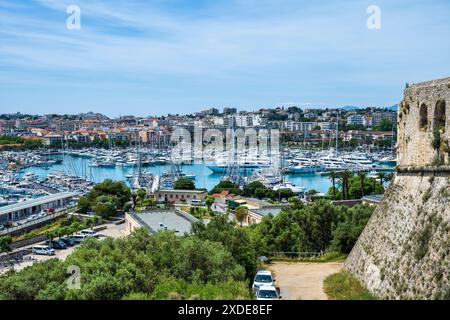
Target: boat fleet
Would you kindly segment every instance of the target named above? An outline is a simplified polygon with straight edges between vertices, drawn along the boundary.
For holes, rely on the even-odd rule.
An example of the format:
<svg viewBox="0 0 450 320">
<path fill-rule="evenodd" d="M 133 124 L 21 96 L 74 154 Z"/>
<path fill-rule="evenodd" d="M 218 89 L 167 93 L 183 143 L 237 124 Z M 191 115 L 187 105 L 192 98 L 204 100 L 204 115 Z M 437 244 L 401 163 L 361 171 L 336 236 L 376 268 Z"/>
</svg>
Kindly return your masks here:
<svg viewBox="0 0 450 320">
<path fill-rule="evenodd" d="M 92 177 L 88 178 L 88 170 L 84 168 L 79 172 L 75 171 L 70 174 L 61 170 L 57 171 L 52 166 L 60 164 L 64 161 L 64 165 L 70 167 L 71 157 L 64 157 L 68 155 L 76 157 L 89 157 L 89 167 L 133 167 L 133 172 L 126 175 L 126 179 L 133 190 L 144 188 L 152 192 L 161 189 L 171 189 L 177 179 L 184 178 L 195 180 L 196 176 L 183 171 L 181 164 L 176 164 L 168 151 L 144 150 L 136 150 L 131 148 L 122 150 L 87 149 L 76 151 L 66 150 L 52 154 L 36 151 L 4 151 L 0 160 L 0 206 L 12 204 L 43 195 L 66 191 L 75 191 L 84 193 L 94 186 Z M 255 181 L 259 181 L 276 191 L 282 189 L 290 189 L 296 194 L 302 194 L 305 190 L 290 183 L 284 179 L 286 175 L 299 174 L 326 174 L 331 171 L 366 171 L 373 175 L 380 170 L 392 170 L 396 163 L 396 157 L 392 153 L 384 152 L 373 153 L 357 152 L 342 152 L 336 153 L 335 150 L 313 151 L 285 149 L 279 155 L 265 156 L 244 153 L 239 158 L 235 154 L 230 162 L 226 160 L 230 156 L 224 153 L 215 155 L 213 162 L 205 163 L 211 174 L 221 174 L 224 179 L 233 171 L 234 175 L 242 176 L 243 185 Z M 161 174 L 154 174 L 144 167 L 163 164 L 170 164 L 169 168 Z M 33 166 L 38 166 L 50 171 L 44 177 L 40 177 L 26 169 Z M 185 162 L 194 161 L 186 155 L 181 159 Z"/>
<path fill-rule="evenodd" d="M 283 169 L 283 172 L 291 174 L 325 173 L 331 171 L 342 171 L 346 170 L 355 171 L 369 171 L 385 169 L 388 170 L 390 165 L 395 167 L 396 159 L 393 155 L 389 155 L 382 153 L 370 154 L 359 152 L 337 153 L 332 150 L 327 151 L 291 151 L 286 161 L 286 164 Z"/>
<path fill-rule="evenodd" d="M 108 168 L 119 167 L 131 167 L 140 165 L 143 166 L 149 166 L 167 163 L 170 159 L 167 152 L 151 150 L 152 149 L 142 149 L 137 151 L 133 148 L 131 148 L 120 150 L 98 149 L 89 148 L 89 149 L 65 151 L 68 154 L 77 157 L 86 157 L 91 158 L 89 165 L 91 167 L 104 167 Z"/>
</svg>

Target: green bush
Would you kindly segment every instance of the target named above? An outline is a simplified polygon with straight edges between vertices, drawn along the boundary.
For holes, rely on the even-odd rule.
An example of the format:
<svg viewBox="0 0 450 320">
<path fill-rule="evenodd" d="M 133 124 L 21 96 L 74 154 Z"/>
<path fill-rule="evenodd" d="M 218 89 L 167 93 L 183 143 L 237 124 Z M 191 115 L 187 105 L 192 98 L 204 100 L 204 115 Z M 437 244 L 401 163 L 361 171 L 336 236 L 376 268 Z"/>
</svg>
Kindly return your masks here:
<svg viewBox="0 0 450 320">
<path fill-rule="evenodd" d="M 175 181 L 173 188 L 176 190 L 195 190 L 195 184 L 193 180 L 186 178 L 182 178 Z"/>
<path fill-rule="evenodd" d="M 338 251 L 343 253 L 347 253 L 351 250 L 374 210 L 374 206 L 364 205 L 360 205 L 350 208 L 343 206 L 334 206 L 330 201 L 320 200 L 309 205 L 295 209 L 289 206 L 283 210 L 275 217 L 270 216 L 264 217 L 261 223 L 250 228 L 253 236 L 259 245 L 258 247 L 261 255 L 270 255 L 271 252 L 315 252 Z"/>
<path fill-rule="evenodd" d="M 357 279 L 352 276 L 349 272 L 345 271 L 340 272 L 329 276 L 324 280 L 324 292 L 328 295 L 329 299 L 336 300 L 376 300 L 376 297 L 372 294 L 365 288 L 361 284 Z"/>
<path fill-rule="evenodd" d="M 220 298 L 233 299 L 250 297 L 244 267 L 239 264 L 231 252 L 220 243 L 193 236 L 177 236 L 172 232 L 161 232 L 151 235 L 145 229 L 139 229 L 127 238 L 121 239 L 107 238 L 103 240 L 87 239 L 65 260 L 53 259 L 37 263 L 20 271 L 12 270 L 0 276 L 0 299 L 15 300 L 52 299 L 83 299 L 94 300 L 105 299 L 110 300 L 126 299 L 167 298 L 173 290 L 181 298 L 192 298 L 195 293 L 200 298 Z M 66 269 L 73 264 L 81 269 L 81 289 L 69 289 L 66 282 L 67 278 Z"/>
<path fill-rule="evenodd" d="M 126 203 L 130 202 L 131 196 L 131 192 L 130 190 L 123 181 L 114 181 L 110 179 L 107 179 L 101 183 L 96 184 L 92 190 L 85 196 L 80 198 L 78 202 L 78 208 L 80 212 L 85 213 L 92 210 L 100 215 L 105 216 L 113 215 L 117 209 L 123 209 Z"/>
</svg>

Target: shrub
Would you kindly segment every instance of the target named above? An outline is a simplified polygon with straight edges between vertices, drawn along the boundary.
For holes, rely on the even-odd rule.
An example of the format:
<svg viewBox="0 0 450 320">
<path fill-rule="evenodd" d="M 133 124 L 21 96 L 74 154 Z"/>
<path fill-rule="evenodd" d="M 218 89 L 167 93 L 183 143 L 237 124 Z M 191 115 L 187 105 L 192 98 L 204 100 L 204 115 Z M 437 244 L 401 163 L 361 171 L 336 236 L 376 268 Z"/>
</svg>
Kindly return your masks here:
<svg viewBox="0 0 450 320">
<path fill-rule="evenodd" d="M 328 276 L 324 281 L 324 290 L 330 299 L 335 300 L 376 300 L 376 297 L 372 294 L 355 278 L 347 271 L 341 271 L 341 272 Z"/>
</svg>

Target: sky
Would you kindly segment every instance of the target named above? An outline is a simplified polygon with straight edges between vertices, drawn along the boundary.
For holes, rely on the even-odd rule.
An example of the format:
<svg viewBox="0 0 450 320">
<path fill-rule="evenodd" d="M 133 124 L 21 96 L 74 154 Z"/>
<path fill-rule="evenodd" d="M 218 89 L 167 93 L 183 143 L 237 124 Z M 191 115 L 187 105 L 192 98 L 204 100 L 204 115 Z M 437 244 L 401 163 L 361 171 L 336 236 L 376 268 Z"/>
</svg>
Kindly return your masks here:
<svg viewBox="0 0 450 320">
<path fill-rule="evenodd" d="M 423 1 L 419 0 L 323 0 L 319 1 L 289 0 L 98 0 L 0 0 L 0 113 L 30 113 L 34 114 L 100 112 L 110 116 L 133 115 L 145 116 L 195 112 L 211 107 L 235 107 L 241 110 L 256 110 L 260 108 L 293 105 L 304 107 L 337 107 L 346 105 L 369 106 L 389 106 L 401 101 L 405 84 L 450 77 L 450 0 Z M 68 5 L 77 5 L 80 9 L 80 29 L 67 29 Z M 369 29 L 367 8 L 373 4 L 380 8 L 381 29 Z"/>
</svg>

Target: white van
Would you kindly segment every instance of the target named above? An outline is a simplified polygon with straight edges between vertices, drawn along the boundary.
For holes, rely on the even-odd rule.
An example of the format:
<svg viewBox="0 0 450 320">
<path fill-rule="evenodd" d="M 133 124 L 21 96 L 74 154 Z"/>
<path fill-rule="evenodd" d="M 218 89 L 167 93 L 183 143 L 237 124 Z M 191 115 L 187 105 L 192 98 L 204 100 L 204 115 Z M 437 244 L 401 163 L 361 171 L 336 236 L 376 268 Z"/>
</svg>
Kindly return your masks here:
<svg viewBox="0 0 450 320">
<path fill-rule="evenodd" d="M 90 229 L 86 229 L 79 232 L 79 234 L 80 234 L 92 237 L 98 237 L 98 235 L 94 230 Z"/>
<path fill-rule="evenodd" d="M 196 199 L 192 199 L 190 202 L 191 205 L 194 206 L 200 206 L 204 203 L 200 200 Z"/>
<path fill-rule="evenodd" d="M 88 237 L 87 235 L 81 234 L 77 234 L 69 236 L 69 239 L 73 241 L 74 243 L 78 244 L 80 243 Z"/>
<path fill-rule="evenodd" d="M 49 246 L 45 245 L 37 245 L 32 247 L 32 252 L 33 254 L 44 255 L 55 255 L 55 250 Z"/>
</svg>

